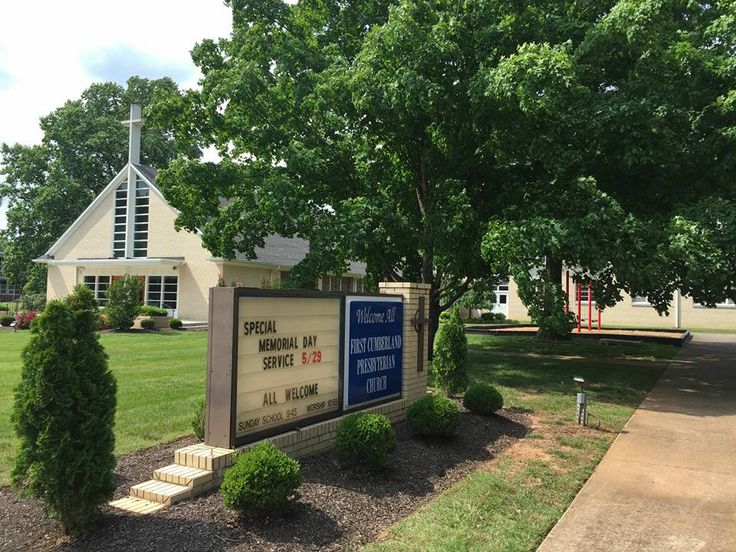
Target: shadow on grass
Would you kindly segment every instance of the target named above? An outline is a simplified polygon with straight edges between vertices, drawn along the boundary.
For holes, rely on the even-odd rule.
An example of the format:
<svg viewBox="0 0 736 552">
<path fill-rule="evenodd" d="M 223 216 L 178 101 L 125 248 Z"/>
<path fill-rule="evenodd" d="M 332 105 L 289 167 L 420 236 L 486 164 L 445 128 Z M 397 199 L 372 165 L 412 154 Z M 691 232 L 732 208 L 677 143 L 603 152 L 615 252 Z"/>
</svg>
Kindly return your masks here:
<svg viewBox="0 0 736 552">
<path fill-rule="evenodd" d="M 659 378 L 665 368 L 664 364 L 649 364 L 644 361 L 641 365 L 617 364 L 615 359 L 605 362 L 590 362 L 584 359 L 549 359 L 514 357 L 500 357 L 492 352 L 473 349 L 469 351 L 469 372 L 472 380 L 501 386 L 524 392 L 547 395 L 575 395 L 579 388 L 572 378 L 578 376 L 583 377 L 588 385 L 587 390 L 592 399 L 601 402 L 608 402 L 623 406 L 635 407 L 640 403 Z"/>
</svg>

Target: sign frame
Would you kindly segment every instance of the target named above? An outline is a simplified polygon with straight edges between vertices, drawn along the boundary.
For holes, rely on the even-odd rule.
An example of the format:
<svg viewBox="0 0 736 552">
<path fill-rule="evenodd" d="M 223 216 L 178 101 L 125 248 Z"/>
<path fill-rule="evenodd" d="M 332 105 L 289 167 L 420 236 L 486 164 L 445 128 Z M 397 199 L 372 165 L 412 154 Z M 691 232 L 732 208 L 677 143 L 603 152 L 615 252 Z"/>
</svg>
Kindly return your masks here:
<svg viewBox="0 0 736 552">
<path fill-rule="evenodd" d="M 341 394 L 340 405 L 343 412 L 350 412 L 399 400 L 403 398 L 403 376 L 405 367 L 403 363 L 404 330 L 403 311 L 404 304 L 402 296 L 392 295 L 372 295 L 348 294 L 343 301 L 343 344 L 344 352 L 341 373 Z M 400 381 L 399 392 L 390 395 L 352 405 L 347 404 L 349 389 L 347 382 L 347 372 L 349 368 L 349 357 L 350 353 L 346 345 L 349 328 L 350 302 L 353 300 L 367 302 L 399 303 L 401 306 L 402 318 L 398 320 L 401 328 L 401 347 L 398 353 L 401 360 Z"/>
<path fill-rule="evenodd" d="M 347 297 L 372 301 L 395 301 L 403 303 L 403 295 L 348 292 L 325 292 L 317 290 L 283 290 L 239 287 L 235 288 L 211 288 L 208 334 L 208 358 L 206 392 L 207 403 L 206 436 L 205 442 L 213 446 L 236 448 L 270 437 L 343 416 L 347 413 L 398 400 L 403 396 L 403 382 L 400 394 L 353 406 L 346 409 L 344 401 L 346 354 L 346 342 Z M 238 385 L 238 355 L 240 299 L 246 297 L 335 299 L 339 323 L 338 352 L 337 356 L 338 384 L 337 395 L 338 405 L 336 410 L 316 414 L 236 437 L 236 428 Z M 402 356 L 403 352 L 404 330 L 402 320 Z"/>
</svg>

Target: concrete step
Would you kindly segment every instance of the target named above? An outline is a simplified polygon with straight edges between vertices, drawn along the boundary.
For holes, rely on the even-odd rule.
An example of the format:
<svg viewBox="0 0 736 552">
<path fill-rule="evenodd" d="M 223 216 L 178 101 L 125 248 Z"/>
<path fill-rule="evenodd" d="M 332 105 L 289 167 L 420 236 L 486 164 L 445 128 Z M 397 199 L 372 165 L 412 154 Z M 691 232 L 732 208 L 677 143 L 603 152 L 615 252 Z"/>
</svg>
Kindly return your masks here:
<svg viewBox="0 0 736 552">
<path fill-rule="evenodd" d="M 138 498 L 161 504 L 170 505 L 189 498 L 192 496 L 192 488 L 185 486 L 157 480 L 150 480 L 131 487 L 131 497 Z"/>
<path fill-rule="evenodd" d="M 215 472 L 219 472 L 232 464 L 234 454 L 233 450 L 208 446 L 203 444 L 195 444 L 175 451 L 174 463 L 180 465 Z"/>
<path fill-rule="evenodd" d="M 164 504 L 130 496 L 122 499 L 116 500 L 109 503 L 110 506 L 129 512 L 143 515 L 153 513 L 165 507 Z"/>
<path fill-rule="evenodd" d="M 212 481 L 214 475 L 212 471 L 175 464 L 173 464 L 154 470 L 154 479 L 162 481 L 192 488 L 196 487 L 200 487 Z"/>
</svg>

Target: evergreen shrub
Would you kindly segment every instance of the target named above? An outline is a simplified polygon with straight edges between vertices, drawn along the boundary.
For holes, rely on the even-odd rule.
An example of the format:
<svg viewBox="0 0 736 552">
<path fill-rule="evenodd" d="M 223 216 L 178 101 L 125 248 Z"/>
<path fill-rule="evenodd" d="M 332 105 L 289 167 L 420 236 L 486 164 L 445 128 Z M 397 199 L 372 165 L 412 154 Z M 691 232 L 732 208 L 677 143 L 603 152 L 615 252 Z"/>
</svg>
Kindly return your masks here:
<svg viewBox="0 0 736 552">
<path fill-rule="evenodd" d="M 183 327 L 183 323 L 180 319 L 174 318 L 173 318 L 169 320 L 169 327 L 172 329 L 177 330 L 181 330 Z"/>
<path fill-rule="evenodd" d="M 113 470 L 115 465 L 113 428 L 116 406 L 116 382 L 107 364 L 107 356 L 96 333 L 98 322 L 97 303 L 91 291 L 79 284 L 68 298 L 49 302 L 31 328 L 31 338 L 24 350 L 21 382 L 15 392 L 12 420 L 20 444 L 12 474 L 12 484 L 23 493 L 43 501 L 47 514 L 60 521 L 65 534 L 82 534 L 99 515 L 99 508 L 111 498 L 115 489 Z"/>
<path fill-rule="evenodd" d="M 203 441 L 205 436 L 206 404 L 205 399 L 202 399 L 196 403 L 194 415 L 191 424 L 193 430 L 196 437 L 199 441 Z"/>
<path fill-rule="evenodd" d="M 492 414 L 503 407 L 503 397 L 496 387 L 489 384 L 481 383 L 470 386 L 466 391 L 463 398 L 463 405 L 469 410 L 474 413 L 482 415 L 488 415 Z"/>
<path fill-rule="evenodd" d="M 0 318 L 0 326 L 9 327 L 12 323 L 15 320 L 13 316 L 3 316 L 1 317 Z"/>
<path fill-rule="evenodd" d="M 142 329 L 151 330 L 155 329 L 156 324 L 154 320 L 150 319 L 141 319 L 140 324 Z"/>
<path fill-rule="evenodd" d="M 450 314 L 449 319 L 439 327 L 434 344 L 434 356 L 432 362 L 432 367 L 435 383 L 448 393 L 459 393 L 467 387 L 468 380 L 466 368 L 467 348 L 467 340 L 463 323 L 458 310 L 454 309 Z"/>
<path fill-rule="evenodd" d="M 233 465 L 226 470 L 220 490 L 225 506 L 238 511 L 242 514 L 250 514 L 255 516 L 278 515 L 288 510 L 299 498 L 298 489 L 302 482 L 299 462 L 276 448 L 271 442 L 264 442 L 244 453 L 237 455 Z"/>
<path fill-rule="evenodd" d="M 371 413 L 356 413 L 347 416 L 342 419 L 336 431 L 335 442 L 336 455 L 341 464 L 358 470 L 377 471 L 384 467 L 390 455 L 396 448 L 395 432 L 389 419 L 383 415 Z"/>
<path fill-rule="evenodd" d="M 461 414 L 458 405 L 452 400 L 443 396 L 430 395 L 413 403 L 407 410 L 407 423 L 414 434 L 424 437 L 450 437 L 459 427 Z"/>
<path fill-rule="evenodd" d="M 116 329 L 123 330 L 128 329 L 133 326 L 135 319 L 139 312 L 140 308 L 140 295 L 142 286 L 142 282 L 137 278 L 127 275 L 123 278 L 112 282 L 106 291 L 107 301 L 106 313 L 110 326 Z"/>
</svg>

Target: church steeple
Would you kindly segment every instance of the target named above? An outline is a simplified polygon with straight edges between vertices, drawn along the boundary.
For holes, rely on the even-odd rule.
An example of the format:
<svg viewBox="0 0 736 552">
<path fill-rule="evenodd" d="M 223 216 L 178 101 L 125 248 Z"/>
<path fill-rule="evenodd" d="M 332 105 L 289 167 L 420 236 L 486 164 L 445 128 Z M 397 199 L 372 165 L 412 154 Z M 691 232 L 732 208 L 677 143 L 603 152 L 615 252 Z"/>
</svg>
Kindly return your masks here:
<svg viewBox="0 0 736 552">
<path fill-rule="evenodd" d="M 130 119 L 122 122 L 123 125 L 129 127 L 129 163 L 138 164 L 140 163 L 141 132 L 141 127 L 143 122 L 142 117 L 141 106 L 136 104 L 131 104 L 130 109 Z"/>
</svg>

